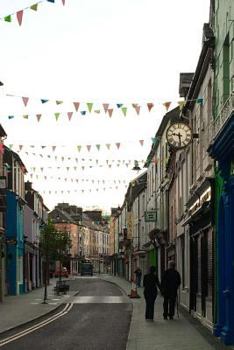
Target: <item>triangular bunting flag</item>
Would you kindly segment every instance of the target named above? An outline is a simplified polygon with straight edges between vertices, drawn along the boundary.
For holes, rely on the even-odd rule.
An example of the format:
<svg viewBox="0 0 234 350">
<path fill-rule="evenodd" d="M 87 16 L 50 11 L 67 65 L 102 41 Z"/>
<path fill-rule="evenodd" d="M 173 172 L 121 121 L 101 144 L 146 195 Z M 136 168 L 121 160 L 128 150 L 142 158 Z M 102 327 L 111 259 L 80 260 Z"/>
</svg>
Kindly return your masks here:
<svg viewBox="0 0 234 350">
<path fill-rule="evenodd" d="M 98 110 L 93 111 L 98 114 L 100 114 L 100 112 L 102 111 Z"/>
<path fill-rule="evenodd" d="M 29 100 L 29 98 L 27 97 L 22 97 L 23 102 L 26 107 L 27 105 L 27 104 Z"/>
<path fill-rule="evenodd" d="M 56 104 L 59 105 L 63 103 L 64 102 L 60 100 L 56 100 Z"/>
<path fill-rule="evenodd" d="M 142 147 L 144 143 L 144 140 L 139 140 L 139 141 L 141 145 Z"/>
<path fill-rule="evenodd" d="M 120 108 L 124 105 L 119 103 L 118 103 L 117 106 L 119 108 Z"/>
<path fill-rule="evenodd" d="M 41 99 L 41 103 L 43 104 L 48 102 L 50 100 L 46 99 Z"/>
<path fill-rule="evenodd" d="M 73 113 L 74 112 L 67 112 L 67 114 L 69 121 L 71 120 Z"/>
<path fill-rule="evenodd" d="M 62 4 L 65 5 L 65 0 L 62 0 Z"/>
<path fill-rule="evenodd" d="M 96 147 L 99 152 L 100 149 L 100 144 L 97 144 Z"/>
<path fill-rule="evenodd" d="M 107 149 L 110 150 L 110 148 L 111 144 L 106 144 Z"/>
<path fill-rule="evenodd" d="M 82 116 L 86 115 L 86 111 L 81 111 L 81 113 L 80 111 L 81 115 L 84 115 Z"/>
<path fill-rule="evenodd" d="M 37 120 L 39 122 L 41 118 L 42 115 L 40 114 L 36 114 Z"/>
<path fill-rule="evenodd" d="M 81 145 L 77 145 L 77 149 L 79 153 L 80 152 L 82 147 Z"/>
<path fill-rule="evenodd" d="M 93 105 L 94 104 L 89 102 L 85 105 L 87 105 L 89 113 L 91 113 Z"/>
<path fill-rule="evenodd" d="M 117 149 L 121 148 L 120 147 L 120 143 L 116 143 Z"/>
<path fill-rule="evenodd" d="M 110 118 L 112 117 L 113 109 L 109 109 L 107 110 Z"/>
<path fill-rule="evenodd" d="M 23 24 L 22 23 L 23 14 L 23 10 L 19 11 L 16 13 L 16 14 L 19 25 Z"/>
<path fill-rule="evenodd" d="M 125 117 L 127 113 L 127 107 L 122 107 L 121 109 L 124 115 Z"/>
<path fill-rule="evenodd" d="M 52 146 L 52 151 L 55 151 L 56 147 L 57 146 Z"/>
<path fill-rule="evenodd" d="M 23 115 L 24 120 L 25 119 L 28 119 L 29 117 L 29 115 Z"/>
<path fill-rule="evenodd" d="M 87 145 L 86 148 L 87 146 L 88 152 L 89 152 L 91 148 L 91 145 Z"/>
<path fill-rule="evenodd" d="M 12 115 L 8 116 L 8 119 L 13 119 L 14 117 L 15 116 Z"/>
<path fill-rule="evenodd" d="M 49 2 L 54 3 L 56 1 L 54 0 L 46 0 Z"/>
<path fill-rule="evenodd" d="M 147 106 L 150 113 L 151 110 L 154 106 L 154 104 L 152 103 L 147 103 Z"/>
<path fill-rule="evenodd" d="M 179 109 L 182 110 L 185 104 L 185 101 L 178 101 Z"/>
<path fill-rule="evenodd" d="M 137 114 L 138 116 L 140 112 L 140 108 L 142 108 L 137 104 L 132 104 L 132 105 L 135 110 Z"/>
<path fill-rule="evenodd" d="M 103 107 L 106 114 L 107 113 L 109 106 L 109 104 L 105 103 L 103 103 Z"/>
<path fill-rule="evenodd" d="M 56 120 L 57 122 L 59 117 L 60 117 L 60 113 L 54 113 Z"/>
<path fill-rule="evenodd" d="M 156 137 L 152 137 L 151 139 L 153 144 L 155 144 L 156 141 Z"/>
<path fill-rule="evenodd" d="M 8 145 L 9 148 L 12 149 L 13 145 L 14 144 L 12 144 Z"/>
<path fill-rule="evenodd" d="M 35 11 L 37 11 L 38 5 L 38 3 L 33 4 L 30 8 L 31 9 Z"/>
<path fill-rule="evenodd" d="M 5 16 L 4 19 L 5 22 L 11 22 L 12 20 L 11 15 L 7 15 L 9 16 Z"/>
<path fill-rule="evenodd" d="M 163 106 L 166 108 L 167 112 L 169 108 L 171 104 L 171 102 L 170 101 L 163 103 Z"/>
<path fill-rule="evenodd" d="M 23 145 L 19 145 L 19 150 L 21 151 L 23 147 Z"/>
<path fill-rule="evenodd" d="M 78 111 L 80 104 L 79 102 L 73 102 L 73 106 L 74 105 L 76 111 Z"/>
</svg>

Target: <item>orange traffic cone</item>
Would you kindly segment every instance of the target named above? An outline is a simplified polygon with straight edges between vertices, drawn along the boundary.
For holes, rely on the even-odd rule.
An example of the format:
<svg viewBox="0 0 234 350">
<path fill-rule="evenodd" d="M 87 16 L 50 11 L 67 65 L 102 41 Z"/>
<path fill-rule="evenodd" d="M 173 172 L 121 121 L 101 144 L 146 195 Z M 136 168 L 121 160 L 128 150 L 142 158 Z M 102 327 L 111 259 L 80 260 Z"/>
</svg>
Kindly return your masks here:
<svg viewBox="0 0 234 350">
<path fill-rule="evenodd" d="M 131 286 L 131 290 L 130 294 L 127 295 L 131 298 L 140 298 L 140 297 L 137 292 L 137 287 L 135 282 L 132 278 Z"/>
</svg>

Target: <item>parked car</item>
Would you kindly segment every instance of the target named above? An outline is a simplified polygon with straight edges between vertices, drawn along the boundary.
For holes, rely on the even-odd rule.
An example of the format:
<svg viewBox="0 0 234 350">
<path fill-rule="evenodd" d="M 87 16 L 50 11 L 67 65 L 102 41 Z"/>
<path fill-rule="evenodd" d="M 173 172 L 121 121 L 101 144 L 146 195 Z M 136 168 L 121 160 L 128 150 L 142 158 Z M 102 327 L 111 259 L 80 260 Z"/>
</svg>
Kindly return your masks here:
<svg viewBox="0 0 234 350">
<path fill-rule="evenodd" d="M 86 263 L 82 263 L 81 266 L 81 276 L 88 275 L 93 276 L 93 266 L 92 264 L 87 262 L 88 263 L 84 262 Z"/>
<path fill-rule="evenodd" d="M 63 267 L 61 271 L 61 274 L 60 273 L 60 269 L 57 269 L 54 274 L 54 277 L 60 277 L 60 274 L 61 276 L 61 277 L 65 277 L 67 278 L 69 276 L 68 271 L 66 267 Z"/>
</svg>

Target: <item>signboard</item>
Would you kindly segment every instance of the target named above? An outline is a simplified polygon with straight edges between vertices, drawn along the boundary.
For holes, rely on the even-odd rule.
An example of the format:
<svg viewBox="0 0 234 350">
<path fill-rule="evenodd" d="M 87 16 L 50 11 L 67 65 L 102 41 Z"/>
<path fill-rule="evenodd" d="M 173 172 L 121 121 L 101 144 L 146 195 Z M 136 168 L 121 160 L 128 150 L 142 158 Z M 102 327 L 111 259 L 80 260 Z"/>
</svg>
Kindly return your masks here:
<svg viewBox="0 0 234 350">
<path fill-rule="evenodd" d="M 144 213 L 145 221 L 146 222 L 156 222 L 157 220 L 157 211 L 147 211 Z"/>
</svg>

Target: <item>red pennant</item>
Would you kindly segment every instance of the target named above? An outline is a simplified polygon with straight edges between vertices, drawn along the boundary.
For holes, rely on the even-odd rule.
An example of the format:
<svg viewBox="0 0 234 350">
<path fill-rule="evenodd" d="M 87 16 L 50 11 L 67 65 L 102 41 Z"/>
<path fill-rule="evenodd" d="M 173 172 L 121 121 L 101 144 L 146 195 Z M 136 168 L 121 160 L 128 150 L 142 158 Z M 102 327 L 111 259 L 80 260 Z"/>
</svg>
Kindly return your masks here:
<svg viewBox="0 0 234 350">
<path fill-rule="evenodd" d="M 154 106 L 154 104 L 152 103 L 147 103 L 147 106 L 150 113 L 151 110 Z"/>
<path fill-rule="evenodd" d="M 163 106 L 166 108 L 167 112 L 169 108 L 171 104 L 171 102 L 170 101 L 163 103 Z"/>
<path fill-rule="evenodd" d="M 38 123 L 39 122 L 41 118 L 42 115 L 41 114 L 37 114 L 36 116 L 37 118 Z"/>
<path fill-rule="evenodd" d="M 27 104 L 29 100 L 29 98 L 27 97 L 22 97 L 23 102 L 26 107 L 27 105 Z"/>
<path fill-rule="evenodd" d="M 113 109 L 109 109 L 107 110 L 110 118 L 112 117 Z"/>
<path fill-rule="evenodd" d="M 139 141 L 141 145 L 142 147 L 144 143 L 144 140 L 139 140 Z"/>
<path fill-rule="evenodd" d="M 65 0 L 62 0 L 63 7 L 65 4 Z"/>
<path fill-rule="evenodd" d="M 19 11 L 16 13 L 16 14 L 19 25 L 23 24 L 22 23 L 23 14 L 23 10 Z"/>
<path fill-rule="evenodd" d="M 74 112 L 67 112 L 67 114 L 69 121 L 71 120 L 73 113 Z"/>
<path fill-rule="evenodd" d="M 140 113 L 140 109 L 141 107 L 137 104 L 132 104 L 132 105 L 135 110 L 138 116 Z"/>
<path fill-rule="evenodd" d="M 103 103 L 103 107 L 106 114 L 107 113 L 109 106 L 109 104 L 105 103 Z"/>
<path fill-rule="evenodd" d="M 73 102 L 74 106 L 76 111 L 78 111 L 80 104 L 79 102 Z"/>
<path fill-rule="evenodd" d="M 22 150 L 23 146 L 24 145 L 19 145 L 19 150 Z"/>
<path fill-rule="evenodd" d="M 89 152 L 91 148 L 91 145 L 88 145 L 86 146 L 88 150 Z"/>
<path fill-rule="evenodd" d="M 120 143 L 116 143 L 117 148 L 119 149 L 120 147 Z"/>
</svg>

